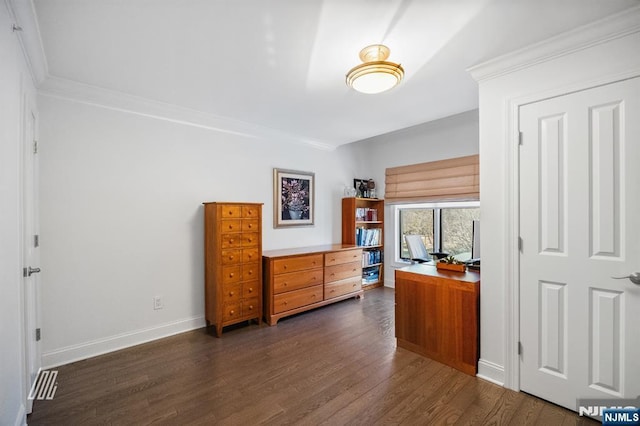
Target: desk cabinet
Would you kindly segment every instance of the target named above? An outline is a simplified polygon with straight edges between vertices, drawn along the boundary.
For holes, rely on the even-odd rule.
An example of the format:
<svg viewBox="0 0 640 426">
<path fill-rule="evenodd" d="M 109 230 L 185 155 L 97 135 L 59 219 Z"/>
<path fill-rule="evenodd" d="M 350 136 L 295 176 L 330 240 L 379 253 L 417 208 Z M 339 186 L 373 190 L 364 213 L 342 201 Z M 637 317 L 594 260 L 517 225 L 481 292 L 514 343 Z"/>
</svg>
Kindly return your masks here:
<svg viewBox="0 0 640 426">
<path fill-rule="evenodd" d="M 437 270 L 433 265 L 412 265 L 395 271 L 396 323 L 396 337 L 398 346 L 421 354 L 471 375 L 476 375 L 479 355 L 479 308 L 480 274 L 475 272 L 462 273 Z"/>
<path fill-rule="evenodd" d="M 260 323 L 262 318 L 261 249 L 262 204 L 248 203 L 231 203 L 211 202 L 204 203 L 205 237 L 205 314 L 207 325 L 215 326 L 216 337 L 220 337 L 223 326 L 254 319 Z"/>
<path fill-rule="evenodd" d="M 263 262 L 264 310 L 267 323 L 273 326 L 281 318 L 339 301 L 351 297 L 360 297 L 362 293 L 361 266 L 362 250 L 352 245 L 329 245 L 270 251 L 263 254 Z"/>
</svg>

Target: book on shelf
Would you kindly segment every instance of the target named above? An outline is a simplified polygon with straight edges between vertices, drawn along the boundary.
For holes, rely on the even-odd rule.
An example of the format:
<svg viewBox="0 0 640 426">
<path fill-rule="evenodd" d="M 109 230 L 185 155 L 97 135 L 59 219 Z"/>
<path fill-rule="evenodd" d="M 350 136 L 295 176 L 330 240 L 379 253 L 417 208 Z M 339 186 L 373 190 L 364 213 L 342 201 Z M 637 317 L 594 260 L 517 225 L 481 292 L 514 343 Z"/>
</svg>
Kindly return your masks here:
<svg viewBox="0 0 640 426">
<path fill-rule="evenodd" d="M 373 283 L 379 281 L 380 273 L 379 266 L 373 266 L 375 267 L 364 268 L 362 274 L 362 279 L 363 283 L 367 284 L 368 283 Z"/>
<path fill-rule="evenodd" d="M 381 229 L 377 228 L 369 229 L 370 228 L 357 227 L 356 230 L 356 244 L 359 246 L 375 246 L 380 245 L 381 237 Z"/>
<path fill-rule="evenodd" d="M 378 219 L 377 209 L 373 208 L 356 208 L 356 221 L 377 221 Z"/>
<path fill-rule="evenodd" d="M 366 250 L 368 251 L 363 251 L 362 258 L 362 266 L 364 267 L 381 263 L 382 257 L 382 255 L 381 250 Z"/>
</svg>

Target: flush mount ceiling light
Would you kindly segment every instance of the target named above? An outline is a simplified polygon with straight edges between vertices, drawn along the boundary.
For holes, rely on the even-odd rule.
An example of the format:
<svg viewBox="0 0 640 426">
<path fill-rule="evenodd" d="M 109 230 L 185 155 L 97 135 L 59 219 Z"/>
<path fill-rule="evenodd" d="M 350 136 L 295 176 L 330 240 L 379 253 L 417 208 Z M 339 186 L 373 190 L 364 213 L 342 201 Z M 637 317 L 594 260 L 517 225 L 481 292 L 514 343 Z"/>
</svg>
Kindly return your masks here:
<svg viewBox="0 0 640 426">
<path fill-rule="evenodd" d="M 360 51 L 359 56 L 364 63 L 354 67 L 346 74 L 346 84 L 357 91 L 368 94 L 374 94 L 383 92 L 392 88 L 401 82 L 404 75 L 404 71 L 401 65 L 386 61 L 390 53 L 390 49 L 383 45 L 378 44 L 365 47 Z"/>
</svg>

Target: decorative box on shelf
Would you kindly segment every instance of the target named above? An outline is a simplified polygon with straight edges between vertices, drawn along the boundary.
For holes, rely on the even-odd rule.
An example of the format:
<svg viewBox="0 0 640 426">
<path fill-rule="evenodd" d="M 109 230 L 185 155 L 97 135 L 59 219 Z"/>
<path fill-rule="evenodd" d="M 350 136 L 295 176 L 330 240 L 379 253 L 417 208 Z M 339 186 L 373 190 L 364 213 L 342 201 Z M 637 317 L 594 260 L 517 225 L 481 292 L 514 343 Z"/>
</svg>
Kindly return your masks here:
<svg viewBox="0 0 640 426">
<path fill-rule="evenodd" d="M 437 262 L 436 265 L 437 269 L 441 269 L 459 272 L 465 272 L 466 268 L 466 264 L 456 264 L 441 262 Z"/>
</svg>

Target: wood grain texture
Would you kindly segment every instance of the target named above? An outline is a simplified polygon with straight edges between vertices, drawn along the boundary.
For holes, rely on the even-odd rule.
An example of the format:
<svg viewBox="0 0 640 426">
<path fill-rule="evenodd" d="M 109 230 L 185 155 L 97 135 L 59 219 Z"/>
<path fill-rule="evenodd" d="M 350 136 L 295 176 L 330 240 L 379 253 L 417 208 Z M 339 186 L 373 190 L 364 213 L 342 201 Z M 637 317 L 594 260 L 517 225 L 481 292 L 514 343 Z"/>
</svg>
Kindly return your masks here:
<svg viewBox="0 0 640 426">
<path fill-rule="evenodd" d="M 396 295 L 396 332 L 398 346 L 424 355 L 471 375 L 476 375 L 479 355 L 479 309 L 480 275 L 474 272 L 460 273 L 440 270 L 428 265 L 414 265 L 395 271 Z"/>
<path fill-rule="evenodd" d="M 223 339 L 213 338 L 211 330 L 201 329 L 59 367 L 58 387 L 54 400 L 34 402 L 34 411 L 28 418 L 28 425 L 94 425 L 103 424 L 142 425 L 154 423 L 172 425 L 319 425 L 387 425 L 396 424 L 419 425 L 452 423 L 469 425 L 554 424 L 598 425 L 598 423 L 523 393 L 517 393 L 462 373 L 448 366 L 395 346 L 394 327 L 394 290 L 379 288 L 368 292 L 363 300 L 351 299 L 281 320 L 277 327 L 245 323 L 229 326 Z"/>
</svg>

